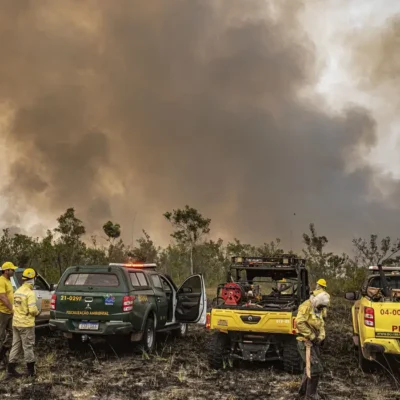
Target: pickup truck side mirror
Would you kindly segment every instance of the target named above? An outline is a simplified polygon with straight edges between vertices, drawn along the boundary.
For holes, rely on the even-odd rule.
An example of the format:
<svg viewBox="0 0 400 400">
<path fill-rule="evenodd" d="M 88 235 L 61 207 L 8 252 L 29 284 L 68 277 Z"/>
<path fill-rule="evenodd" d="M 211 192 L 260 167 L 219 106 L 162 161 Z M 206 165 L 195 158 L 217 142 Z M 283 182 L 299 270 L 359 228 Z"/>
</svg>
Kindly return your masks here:
<svg viewBox="0 0 400 400">
<path fill-rule="evenodd" d="M 181 288 L 180 293 L 184 293 L 186 294 L 188 293 L 192 293 L 192 288 L 188 287 L 183 287 L 185 288 Z"/>
<path fill-rule="evenodd" d="M 345 294 L 345 298 L 350 301 L 354 301 L 359 299 L 359 293 L 357 292 L 348 292 Z"/>
</svg>

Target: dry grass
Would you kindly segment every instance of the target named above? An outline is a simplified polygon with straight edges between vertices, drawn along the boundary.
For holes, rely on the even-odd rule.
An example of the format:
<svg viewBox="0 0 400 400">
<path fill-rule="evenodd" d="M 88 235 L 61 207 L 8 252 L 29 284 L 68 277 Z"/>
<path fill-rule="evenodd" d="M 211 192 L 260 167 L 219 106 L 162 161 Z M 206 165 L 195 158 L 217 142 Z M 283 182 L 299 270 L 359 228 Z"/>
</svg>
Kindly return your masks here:
<svg viewBox="0 0 400 400">
<path fill-rule="evenodd" d="M 252 399 L 294 399 L 300 380 L 300 376 L 292 376 L 283 372 L 278 364 L 242 364 L 237 368 L 216 372 L 208 368 L 205 350 L 211 334 L 200 327 L 191 330 L 187 339 L 173 341 L 161 336 L 156 355 L 146 356 L 139 352 L 117 349 L 118 359 L 105 344 L 97 343 L 94 347 L 99 362 L 98 363 L 90 349 L 82 354 L 70 353 L 64 338 L 53 335 L 42 336 L 37 345 L 38 365 L 38 377 L 33 383 L 24 379 L 5 382 L 0 385 L 0 399 L 83 399 L 110 399 L 114 400 L 137 399 L 168 399 L 172 400 L 211 399 L 227 400 Z M 320 386 L 320 393 L 324 399 L 363 399 L 370 400 L 400 399 L 400 394 L 393 380 L 384 372 L 368 375 L 361 372 L 357 366 L 357 360 L 352 349 L 350 317 L 350 303 L 336 299 L 330 312 L 327 328 L 327 339 L 323 357 L 326 365 L 325 373 Z"/>
</svg>

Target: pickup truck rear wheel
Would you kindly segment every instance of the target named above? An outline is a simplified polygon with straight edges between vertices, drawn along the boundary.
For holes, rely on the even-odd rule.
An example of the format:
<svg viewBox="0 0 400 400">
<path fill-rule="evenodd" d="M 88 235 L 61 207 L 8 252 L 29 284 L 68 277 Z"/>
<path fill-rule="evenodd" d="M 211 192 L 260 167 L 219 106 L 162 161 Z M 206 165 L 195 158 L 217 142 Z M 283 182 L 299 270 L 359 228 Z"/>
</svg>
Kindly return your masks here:
<svg viewBox="0 0 400 400">
<path fill-rule="evenodd" d="M 215 332 L 212 337 L 208 351 L 208 359 L 210 367 L 217 370 L 229 366 L 230 344 L 230 339 L 228 334 L 223 333 L 219 332 Z"/>
<path fill-rule="evenodd" d="M 304 364 L 297 347 L 297 342 L 296 337 L 292 336 L 284 343 L 283 352 L 283 365 L 284 371 L 293 374 L 298 374 L 302 372 L 304 368 Z"/>
<path fill-rule="evenodd" d="M 187 336 L 188 330 L 188 324 L 182 323 L 181 323 L 179 328 L 172 331 L 172 333 L 173 337 L 178 338 L 182 338 Z"/>
<path fill-rule="evenodd" d="M 156 341 L 156 333 L 154 321 L 152 318 L 148 318 L 145 325 L 145 329 L 143 335 L 141 343 L 143 350 L 150 354 L 154 352 Z"/>
<path fill-rule="evenodd" d="M 363 356 L 361 345 L 359 345 L 358 348 L 358 352 L 359 366 L 363 372 L 368 373 L 372 372 L 375 368 L 374 362 L 367 359 Z"/>
</svg>

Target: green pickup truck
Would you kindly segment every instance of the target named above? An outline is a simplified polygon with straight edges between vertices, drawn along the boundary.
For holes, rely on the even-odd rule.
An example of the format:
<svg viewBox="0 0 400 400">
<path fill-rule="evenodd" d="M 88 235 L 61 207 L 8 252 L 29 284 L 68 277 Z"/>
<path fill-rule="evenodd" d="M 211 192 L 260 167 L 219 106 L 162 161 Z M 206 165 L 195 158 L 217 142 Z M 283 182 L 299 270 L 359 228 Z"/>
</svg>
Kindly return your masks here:
<svg viewBox="0 0 400 400">
<path fill-rule="evenodd" d="M 49 329 L 61 331 L 68 340 L 71 349 L 78 349 L 83 343 L 95 337 L 112 338 L 128 337 L 131 342 L 139 342 L 145 351 L 150 353 L 154 350 L 157 332 L 171 331 L 178 336 L 186 336 L 188 323 L 206 324 L 207 302 L 203 275 L 193 275 L 186 279 L 181 287 L 178 289 L 170 277 L 157 271 L 156 264 L 113 264 L 98 266 L 76 266 L 68 268 L 62 276 L 56 290 L 51 299 Z"/>
</svg>

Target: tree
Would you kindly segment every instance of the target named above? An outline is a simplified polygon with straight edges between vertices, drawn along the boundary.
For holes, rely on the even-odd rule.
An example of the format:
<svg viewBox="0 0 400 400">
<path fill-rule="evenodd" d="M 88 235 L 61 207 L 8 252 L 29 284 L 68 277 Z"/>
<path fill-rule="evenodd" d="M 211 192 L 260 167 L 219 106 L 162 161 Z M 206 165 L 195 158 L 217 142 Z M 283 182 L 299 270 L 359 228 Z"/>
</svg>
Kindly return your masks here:
<svg viewBox="0 0 400 400">
<path fill-rule="evenodd" d="M 199 242 L 202 237 L 210 232 L 210 227 L 211 219 L 205 218 L 195 209 L 186 205 L 184 209 L 178 209 L 171 212 L 166 212 L 164 216 L 172 225 L 176 229 L 171 235 L 177 242 L 183 244 L 188 249 L 190 258 L 190 265 L 191 275 L 194 271 L 193 254 L 195 247 Z"/>
<path fill-rule="evenodd" d="M 121 234 L 120 224 L 115 224 L 110 221 L 109 221 L 103 225 L 103 230 L 107 237 L 107 239 L 106 239 L 109 244 L 108 255 L 109 261 L 112 261 L 113 257 L 113 253 L 118 250 L 121 251 L 121 248 L 122 242 L 120 241 L 116 249 L 115 240 L 119 238 Z"/>
<path fill-rule="evenodd" d="M 142 230 L 144 236 L 135 241 L 139 244 L 127 254 L 136 260 L 135 261 L 151 263 L 153 262 L 157 262 L 160 249 L 156 247 L 151 239 L 149 234 L 144 230 Z"/>
<path fill-rule="evenodd" d="M 218 239 L 217 241 L 209 240 L 202 243 L 197 246 L 195 254 L 195 259 L 197 267 L 197 271 L 204 275 L 208 285 L 215 286 L 223 282 L 226 278 L 226 273 L 231 261 L 226 258 L 224 245 L 222 239 Z"/>
<path fill-rule="evenodd" d="M 175 244 L 171 244 L 161 251 L 159 255 L 159 262 L 161 271 L 168 274 L 172 277 L 174 281 L 178 283 L 182 283 L 183 279 L 187 277 L 187 248 L 181 243 L 177 243 Z"/>
<path fill-rule="evenodd" d="M 119 224 L 115 224 L 110 221 L 109 221 L 103 225 L 103 230 L 107 237 L 110 242 L 115 240 L 120 237 L 121 233 L 120 225 Z"/>
<path fill-rule="evenodd" d="M 75 217 L 75 212 L 74 208 L 68 208 L 64 214 L 57 218 L 58 224 L 59 224 L 55 231 L 61 234 L 61 238 L 66 242 L 74 242 L 80 238 L 86 232 L 85 228 L 82 223 L 82 221 Z"/>
<path fill-rule="evenodd" d="M 303 252 L 308 262 L 311 278 L 314 281 L 320 277 L 326 276 L 329 270 L 329 261 L 332 254 L 331 252 L 324 253 L 324 249 L 328 241 L 327 237 L 323 235 L 318 237 L 315 227 L 312 222 L 309 226 L 310 234 L 304 233 L 303 236 L 303 241 L 306 247 Z"/>
<path fill-rule="evenodd" d="M 246 244 L 242 243 L 239 239 L 235 238 L 234 237 L 234 242 L 229 242 L 226 249 L 227 251 L 227 255 L 228 257 L 239 256 L 254 256 L 256 251 L 255 246 L 254 246 L 250 244 Z"/>
<path fill-rule="evenodd" d="M 271 243 L 264 243 L 263 245 L 256 248 L 256 255 L 262 257 L 274 257 L 279 255 L 284 254 L 284 250 L 280 247 L 280 242 L 282 241 L 278 238 L 274 241 L 269 242 Z"/>
<path fill-rule="evenodd" d="M 400 250 L 400 240 L 398 239 L 393 242 L 389 236 L 385 237 L 379 242 L 378 239 L 378 235 L 372 234 L 368 241 L 361 238 L 353 239 L 353 244 L 356 250 L 356 262 L 365 267 L 372 265 L 377 265 L 380 263 L 387 265 L 398 263 L 400 256 L 394 257 Z"/>
<path fill-rule="evenodd" d="M 54 231 L 60 234 L 58 242 L 54 245 L 57 253 L 57 262 L 59 266 L 60 277 L 65 266 L 69 266 L 73 264 L 75 258 L 78 253 L 84 251 L 85 247 L 84 243 L 81 241 L 81 237 L 85 234 L 86 230 L 81 220 L 76 217 L 74 208 L 68 208 L 64 214 L 57 218 L 58 226 Z"/>
</svg>

